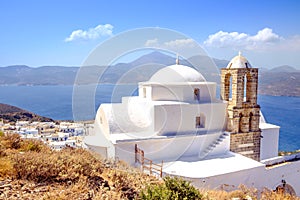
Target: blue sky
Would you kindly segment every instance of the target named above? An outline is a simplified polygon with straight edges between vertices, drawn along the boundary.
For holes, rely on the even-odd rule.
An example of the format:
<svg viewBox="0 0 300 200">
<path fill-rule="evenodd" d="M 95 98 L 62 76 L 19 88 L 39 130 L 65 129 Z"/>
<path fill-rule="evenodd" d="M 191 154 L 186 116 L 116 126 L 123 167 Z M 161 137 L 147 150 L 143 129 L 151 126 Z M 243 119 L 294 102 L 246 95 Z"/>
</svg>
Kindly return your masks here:
<svg viewBox="0 0 300 200">
<path fill-rule="evenodd" d="M 285 64 L 300 68 L 300 11 L 300 1 L 295 0 L 261 1 L 251 0 L 247 1 L 241 0 L 211 0 L 203 1 L 199 0 L 175 1 L 168 0 L 162 1 L 155 0 L 147 1 L 117 1 L 113 0 L 105 1 L 88 0 L 84 1 L 76 0 L 8 0 L 0 1 L 0 25 L 1 29 L 0 46 L 0 66 L 23 64 L 33 67 L 49 65 L 80 66 L 92 50 L 100 43 L 125 31 L 137 28 L 150 27 L 158 27 L 176 30 L 196 40 L 207 52 L 212 57 L 230 60 L 240 49 L 253 66 L 270 68 Z"/>
</svg>

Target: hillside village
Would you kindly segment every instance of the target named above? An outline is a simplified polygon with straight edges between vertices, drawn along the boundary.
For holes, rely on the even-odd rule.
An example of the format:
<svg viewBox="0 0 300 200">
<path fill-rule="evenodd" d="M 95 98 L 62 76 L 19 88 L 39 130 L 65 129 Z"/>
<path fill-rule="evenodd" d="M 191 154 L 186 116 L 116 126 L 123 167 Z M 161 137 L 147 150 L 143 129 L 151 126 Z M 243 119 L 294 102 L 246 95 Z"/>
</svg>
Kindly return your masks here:
<svg viewBox="0 0 300 200">
<path fill-rule="evenodd" d="M 11 134 L 16 133 L 20 135 L 22 139 L 34 139 L 39 140 L 48 145 L 51 149 L 56 150 L 60 150 L 66 147 L 78 148 L 82 147 L 82 143 L 83 137 L 86 134 L 88 126 L 84 123 L 64 122 L 65 121 L 59 122 L 55 122 L 23 121 L 18 121 L 13 123 L 9 122 L 5 123 L 3 119 L 0 119 L 0 131 Z"/>
</svg>

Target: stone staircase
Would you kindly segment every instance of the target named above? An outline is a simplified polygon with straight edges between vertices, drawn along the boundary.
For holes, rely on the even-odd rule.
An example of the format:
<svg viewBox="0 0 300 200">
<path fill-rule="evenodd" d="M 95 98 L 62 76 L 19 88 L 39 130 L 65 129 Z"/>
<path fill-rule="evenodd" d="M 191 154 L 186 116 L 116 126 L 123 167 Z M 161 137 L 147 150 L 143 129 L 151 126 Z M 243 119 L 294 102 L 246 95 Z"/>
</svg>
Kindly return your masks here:
<svg viewBox="0 0 300 200">
<path fill-rule="evenodd" d="M 216 147 L 222 143 L 227 137 L 229 137 L 230 134 L 228 132 L 224 132 L 223 134 L 219 136 L 219 138 L 212 143 L 203 151 L 199 154 L 199 155 L 200 158 L 204 158 L 215 149 L 216 149 Z"/>
</svg>

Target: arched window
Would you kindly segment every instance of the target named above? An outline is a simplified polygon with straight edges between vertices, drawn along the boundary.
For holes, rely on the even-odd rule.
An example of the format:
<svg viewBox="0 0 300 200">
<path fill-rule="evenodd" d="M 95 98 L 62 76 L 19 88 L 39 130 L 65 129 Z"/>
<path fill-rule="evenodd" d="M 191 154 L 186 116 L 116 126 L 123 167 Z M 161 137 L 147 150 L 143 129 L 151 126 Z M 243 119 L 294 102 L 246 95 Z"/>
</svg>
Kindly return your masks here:
<svg viewBox="0 0 300 200">
<path fill-rule="evenodd" d="M 229 101 L 230 98 L 231 100 L 232 96 L 232 77 L 230 73 L 229 73 L 225 75 L 224 88 L 225 91 L 223 92 L 225 93 L 224 100 Z"/>
<path fill-rule="evenodd" d="M 200 89 L 199 88 L 195 88 L 194 91 L 194 100 L 197 100 L 199 103 L 200 99 Z"/>
<path fill-rule="evenodd" d="M 206 121 L 205 116 L 202 112 L 199 116 L 196 116 L 196 128 L 205 128 L 205 119 Z"/>
<path fill-rule="evenodd" d="M 144 86 L 143 91 L 143 98 L 146 98 L 146 88 Z"/>
</svg>

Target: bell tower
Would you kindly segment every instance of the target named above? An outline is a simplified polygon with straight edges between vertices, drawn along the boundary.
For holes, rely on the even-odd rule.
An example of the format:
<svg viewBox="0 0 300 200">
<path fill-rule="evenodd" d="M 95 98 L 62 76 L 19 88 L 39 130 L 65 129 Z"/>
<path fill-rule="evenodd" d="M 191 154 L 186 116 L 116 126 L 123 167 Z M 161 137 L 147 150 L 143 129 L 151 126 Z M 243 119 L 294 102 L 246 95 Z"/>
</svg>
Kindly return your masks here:
<svg viewBox="0 0 300 200">
<path fill-rule="evenodd" d="M 232 59 L 226 68 L 221 68 L 221 99 L 223 100 L 228 101 L 227 112 L 227 131 L 231 132 L 230 139 L 230 150 L 258 161 L 260 160 L 260 150 L 261 130 L 259 129 L 260 111 L 260 107 L 257 103 L 258 74 L 258 68 L 252 68 L 248 60 L 240 54 Z"/>
</svg>

